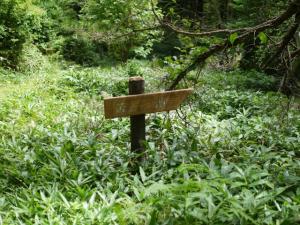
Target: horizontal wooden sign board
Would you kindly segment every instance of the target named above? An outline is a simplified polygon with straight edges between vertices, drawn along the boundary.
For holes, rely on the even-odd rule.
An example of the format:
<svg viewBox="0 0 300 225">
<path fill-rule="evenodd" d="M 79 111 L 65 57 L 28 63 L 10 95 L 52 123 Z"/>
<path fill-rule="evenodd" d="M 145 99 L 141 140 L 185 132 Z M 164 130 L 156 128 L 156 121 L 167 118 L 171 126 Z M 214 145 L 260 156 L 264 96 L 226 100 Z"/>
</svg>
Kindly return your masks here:
<svg viewBox="0 0 300 225">
<path fill-rule="evenodd" d="M 192 93 L 193 89 L 184 89 L 180 90 L 162 92 L 152 93 L 125 96 L 109 98 L 104 99 L 105 118 L 109 119 L 114 118 L 120 117 L 124 117 L 136 115 L 141 115 L 149 113 L 161 112 L 165 111 L 169 111 L 177 109 L 184 100 Z"/>
</svg>

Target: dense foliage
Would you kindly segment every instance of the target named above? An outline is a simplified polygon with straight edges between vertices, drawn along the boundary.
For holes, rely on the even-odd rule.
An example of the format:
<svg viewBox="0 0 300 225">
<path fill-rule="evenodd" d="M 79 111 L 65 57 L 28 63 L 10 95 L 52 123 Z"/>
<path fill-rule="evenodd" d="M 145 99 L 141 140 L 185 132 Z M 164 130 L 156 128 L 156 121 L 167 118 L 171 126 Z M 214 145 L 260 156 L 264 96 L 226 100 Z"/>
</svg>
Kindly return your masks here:
<svg viewBox="0 0 300 225">
<path fill-rule="evenodd" d="M 300 115 L 296 108 L 286 110 L 287 99 L 280 94 L 261 91 L 269 88 L 274 84 L 272 80 L 262 81 L 258 86 L 254 84 L 259 74 L 252 72 L 244 74 L 237 71 L 233 73 L 215 72 L 208 71 L 201 76 L 201 86 L 196 89 L 190 104 L 183 107 L 178 113 L 152 115 L 147 118 L 148 141 L 146 154 L 148 159 L 139 165 L 138 173 L 132 173 L 137 165 L 133 163 L 136 155 L 128 150 L 129 121 L 127 119 L 103 120 L 101 99 L 103 95 L 117 95 L 126 94 L 128 74 L 132 72 L 133 65 L 138 65 L 147 81 L 147 91 L 159 89 L 160 77 L 163 71 L 156 66 L 143 62 L 133 61 L 125 65 L 104 69 L 99 68 L 93 69 L 74 67 L 62 70 L 57 67 L 46 68 L 37 74 L 15 80 L 7 76 L 2 82 L 9 83 L 9 91 L 4 92 L 6 86 L 0 87 L 1 105 L 0 184 L 0 220 L 5 224 L 12 224 L 17 221 L 27 224 L 94 224 L 277 224 L 293 224 L 300 221 L 299 157 L 300 135 Z"/>
<path fill-rule="evenodd" d="M 0 4 L 0 66 L 8 68 L 18 69 L 26 60 L 24 57 L 28 48 L 32 48 L 31 44 L 35 44 L 36 47 L 41 48 L 46 43 L 50 41 L 53 35 L 51 32 L 51 24 L 48 20 L 45 11 L 41 8 L 34 4 L 29 0 L 25 1 L 13 0 L 3 0 Z"/>
<path fill-rule="evenodd" d="M 24 17 L 27 15 L 24 12 L 24 11 L 17 1 L 13 0 L 14 1 L 3 0 L 5 1 L 1 1 L 0 16 L 0 62 L 2 66 L 9 66 L 13 67 L 18 63 L 23 47 L 23 45 L 26 41 L 26 35 L 28 35 L 25 25 Z"/>
</svg>

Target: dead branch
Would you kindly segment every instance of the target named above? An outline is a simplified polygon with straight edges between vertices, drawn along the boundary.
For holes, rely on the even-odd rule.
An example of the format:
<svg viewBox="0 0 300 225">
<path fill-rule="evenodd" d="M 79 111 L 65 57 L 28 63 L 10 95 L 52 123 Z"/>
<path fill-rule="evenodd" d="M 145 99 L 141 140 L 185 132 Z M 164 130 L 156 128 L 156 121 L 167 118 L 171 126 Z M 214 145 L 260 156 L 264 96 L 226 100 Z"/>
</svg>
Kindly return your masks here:
<svg viewBox="0 0 300 225">
<path fill-rule="evenodd" d="M 161 23 L 162 26 L 167 28 L 179 34 L 185 35 L 188 36 L 195 36 L 200 37 L 207 36 L 211 36 L 219 34 L 231 34 L 251 30 L 251 28 L 230 29 L 221 29 L 209 31 L 201 32 L 193 32 L 184 30 L 168 22 L 165 22 L 165 21 Z"/>
</svg>

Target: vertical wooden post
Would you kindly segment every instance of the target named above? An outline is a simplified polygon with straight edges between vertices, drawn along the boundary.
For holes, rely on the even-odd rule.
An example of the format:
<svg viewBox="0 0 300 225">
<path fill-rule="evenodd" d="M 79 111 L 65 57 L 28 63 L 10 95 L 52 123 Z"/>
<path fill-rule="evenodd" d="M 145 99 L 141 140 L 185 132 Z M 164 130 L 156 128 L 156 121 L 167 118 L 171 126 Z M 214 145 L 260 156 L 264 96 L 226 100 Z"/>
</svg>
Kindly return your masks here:
<svg viewBox="0 0 300 225">
<path fill-rule="evenodd" d="M 131 150 L 136 152 L 138 153 L 142 153 L 144 149 L 144 147 L 143 142 L 146 140 L 145 135 L 145 114 L 142 115 L 130 116 L 131 130 Z M 141 77 L 131 77 L 129 80 L 129 95 L 133 95 L 142 94 L 144 93 L 145 82 L 143 78 Z"/>
</svg>

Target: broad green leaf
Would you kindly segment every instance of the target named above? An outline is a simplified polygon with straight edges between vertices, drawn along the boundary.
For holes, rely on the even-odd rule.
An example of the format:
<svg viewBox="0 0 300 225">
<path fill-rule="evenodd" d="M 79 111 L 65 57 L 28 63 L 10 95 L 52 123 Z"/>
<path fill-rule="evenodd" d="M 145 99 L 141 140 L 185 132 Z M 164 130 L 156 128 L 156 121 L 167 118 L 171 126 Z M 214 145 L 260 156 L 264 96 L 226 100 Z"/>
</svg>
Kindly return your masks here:
<svg viewBox="0 0 300 225">
<path fill-rule="evenodd" d="M 70 208 L 70 205 L 68 201 L 65 196 L 61 193 L 59 193 L 59 194 L 61 198 L 65 204 L 66 207 L 69 208 Z"/>
<path fill-rule="evenodd" d="M 139 169 L 140 171 L 140 175 L 143 182 L 145 182 L 147 178 L 143 169 L 142 168 L 141 166 Z"/>
</svg>

